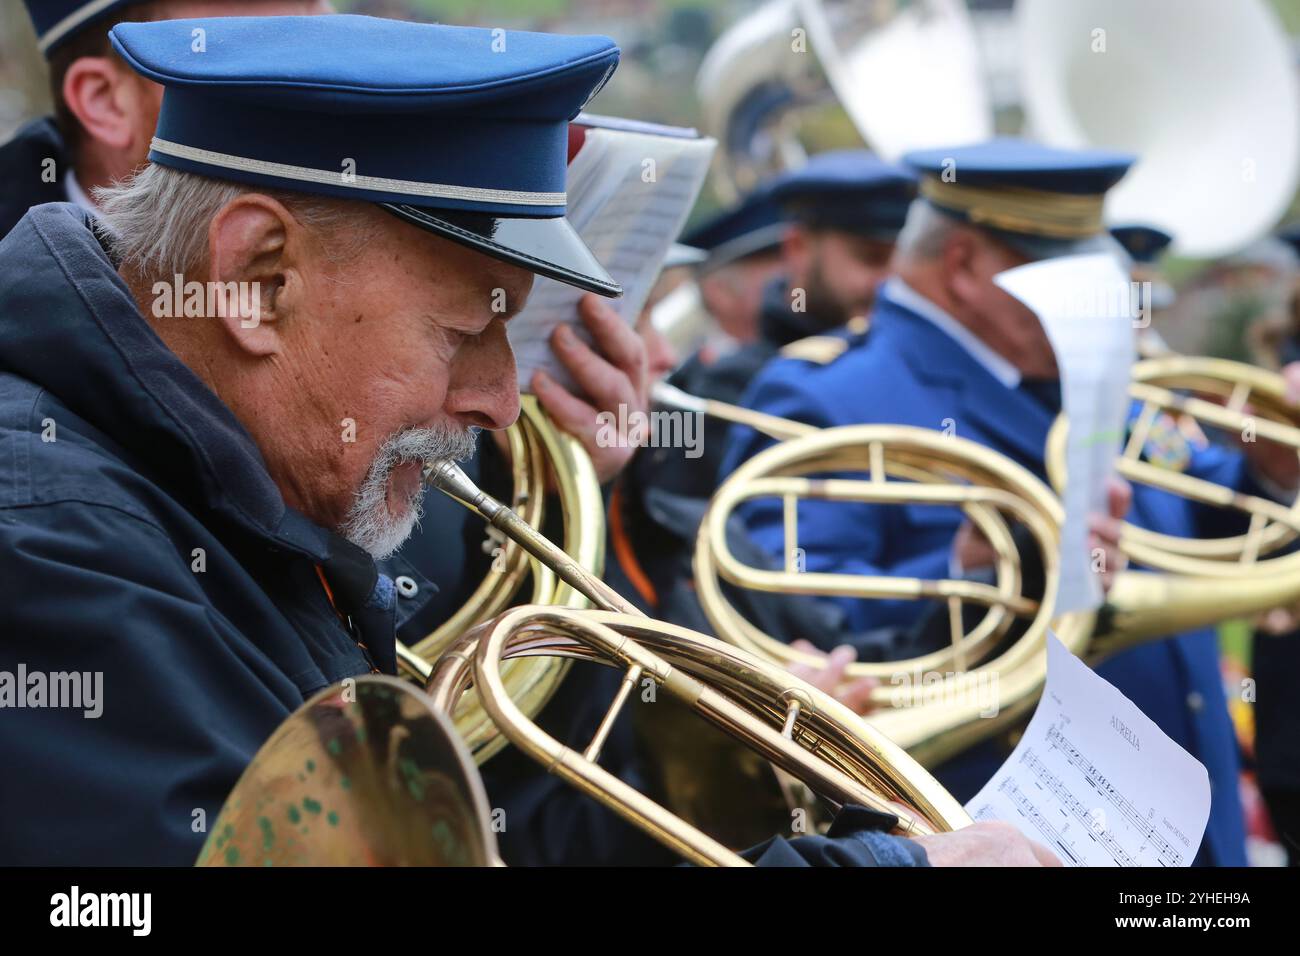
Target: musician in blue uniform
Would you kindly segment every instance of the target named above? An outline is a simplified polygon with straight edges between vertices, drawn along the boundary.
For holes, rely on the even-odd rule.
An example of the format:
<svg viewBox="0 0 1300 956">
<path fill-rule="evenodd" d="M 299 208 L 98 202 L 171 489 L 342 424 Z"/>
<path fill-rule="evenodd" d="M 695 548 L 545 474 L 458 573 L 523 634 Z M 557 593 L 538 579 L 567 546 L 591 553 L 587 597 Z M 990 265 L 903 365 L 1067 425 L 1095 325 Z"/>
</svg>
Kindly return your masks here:
<svg viewBox="0 0 1300 956">
<path fill-rule="evenodd" d="M 827 344 L 821 334 L 852 324 L 851 335 L 862 335 L 861 321 L 877 285 L 883 278 L 915 187 L 914 175 L 863 150 L 844 150 L 815 155 L 805 166 L 776 178 L 743 205 L 706 224 L 687 238 L 724 257 L 748 250 L 769 248 L 774 238 L 779 239 L 783 274 L 769 281 L 764 292 L 756 338 L 722 353 L 701 349 L 668 378 L 668 383 L 694 396 L 736 403 L 754 374 L 783 349 L 816 349 Z M 609 509 L 611 534 L 609 573 L 625 593 L 654 616 L 707 632 L 711 630 L 696 597 L 691 562 L 697 527 L 714 488 L 728 429 L 726 423 L 706 415 L 698 421 L 703 433 L 693 447 L 648 447 L 641 449 L 615 486 Z M 871 642 L 865 635 L 848 633 L 842 615 L 811 600 L 793 600 L 738 591 L 734 596 L 773 633 L 835 635 L 852 645 Z M 842 701 L 853 708 L 862 705 L 870 688 L 866 681 L 847 688 Z M 737 553 L 763 560 L 741 534 L 732 542 Z M 833 658 L 840 670 L 854 657 L 847 647 Z M 824 649 L 830 653 L 842 642 L 836 640 Z"/>
<path fill-rule="evenodd" d="M 118 58 L 166 89 L 148 167 L 102 198 L 99 222 L 70 203 L 35 206 L 0 245 L 0 290 L 4 465 L 0 576 L 9 592 L 1 669 L 102 674 L 102 712 L 93 720 L 67 709 L 6 709 L 0 727 L 12 813 L 0 837 L 7 862 L 190 862 L 204 838 L 195 811 L 211 819 L 256 748 L 308 694 L 351 674 L 394 670 L 394 586 L 374 563 L 395 549 L 416 521 L 422 459 L 471 451 L 470 429 L 505 427 L 518 411 L 513 362 L 490 291 L 500 288 L 518 309 L 538 271 L 610 295 L 619 291 L 562 217 L 568 121 L 614 69 L 618 50 L 608 38 L 512 33 L 513 58 L 492 55 L 490 32 L 347 17 L 209 19 L 118 25 L 112 34 Z M 212 288 L 176 315 L 174 275 Z M 404 64 L 412 96 L 394 88 L 393 59 Z M 493 95 L 464 98 L 456 90 L 490 80 Z M 332 174 L 346 157 L 356 163 L 356 177 Z M 207 51 L 193 51 L 194 30 L 202 31 Z M 503 135 L 515 144 L 509 159 L 499 149 Z"/>
<path fill-rule="evenodd" d="M 709 364 L 731 346 L 755 341 L 760 335 L 759 320 L 763 291 L 783 270 L 781 247 L 786 228 L 782 209 L 772 196 L 772 181 L 767 181 L 745 196 L 736 204 L 715 214 L 681 236 L 680 243 L 686 248 L 698 250 L 701 258 L 691 266 L 700 302 L 710 321 L 715 327 L 702 355 L 691 357 Z"/>
<path fill-rule="evenodd" d="M 756 338 L 728 353 L 687 363 L 671 383 L 694 395 L 732 402 L 740 397 L 753 375 L 784 346 L 816 334 L 839 328 L 853 318 L 867 313 L 875 287 L 885 277 L 894 242 L 915 188 L 912 174 L 863 150 L 843 150 L 818 154 L 801 168 L 783 175 L 766 187 L 768 196 L 788 222 L 781 237 L 782 273 L 764 288 Z M 771 236 L 766 223 L 760 236 Z M 708 460 L 716 468 L 716 455 Z"/>
<path fill-rule="evenodd" d="M 759 375 L 745 397 L 746 406 L 823 427 L 859 423 L 896 423 L 947 431 L 992 448 L 1044 478 L 1045 435 L 1061 410 L 1056 362 L 1050 343 L 1033 313 L 993 284 L 994 275 L 1029 261 L 1110 247 L 1101 219 L 1104 194 L 1127 172 L 1132 157 L 1105 152 L 1052 149 L 1016 140 L 997 140 L 975 146 L 918 152 L 904 158 L 923 178 L 898 245 L 894 276 L 883 285 L 870 317 L 871 333 L 825 365 L 792 359 L 776 360 Z M 1098 670 L 1208 768 L 1213 788 L 1212 812 L 1199 861 L 1236 866 L 1245 862 L 1237 748 L 1225 704 L 1215 633 L 1208 629 L 1138 647 L 1103 664 Z M 950 575 L 950 548 L 961 524 L 960 511 L 926 507 L 835 506 L 806 501 L 799 508 L 799 539 L 809 570 L 942 578 Z M 1159 421 L 1148 447 L 1171 468 L 1242 489 L 1260 490 L 1247 456 L 1221 448 L 1192 446 L 1169 419 Z M 1188 537 L 1226 533 L 1222 514 L 1167 494 L 1138 486 L 1128 520 L 1154 530 Z M 958 759 L 941 776 L 959 796 L 971 794 L 997 765 L 997 755 L 985 752 Z M 743 513 L 750 534 L 776 554 L 783 538 L 780 504 L 755 500 Z M 922 610 L 916 601 L 845 602 L 844 611 L 860 624 L 909 621 Z M 739 426 L 732 431 L 723 475 L 767 445 L 769 440 Z"/>
<path fill-rule="evenodd" d="M 259 746 L 308 695 L 349 675 L 394 671 L 395 583 L 375 565 L 400 545 L 417 520 L 424 460 L 469 455 L 473 429 L 505 427 L 519 409 L 505 325 L 539 273 L 607 296 L 619 291 L 564 218 L 567 123 L 612 74 L 619 52 L 608 38 L 510 32 L 511 58 L 495 56 L 492 32 L 354 17 L 206 19 L 117 25 L 111 34 L 117 56 L 166 90 L 147 168 L 100 196 L 99 220 L 67 202 L 33 207 L 0 245 L 0 573 L 9 625 L 0 644 L 0 755 L 7 769 L 0 852 L 7 863 L 191 863 L 224 797 Z M 841 840 L 776 841 L 755 851 L 763 861 L 899 865 L 997 857 L 1032 862 L 1036 849 L 982 830 L 918 845 L 876 833 L 888 819 L 857 812 L 844 818 Z M 63 675 L 81 675 L 75 701 L 61 681 L 15 686 L 14 675 Z M 177 273 L 207 294 L 167 286 Z M 494 309 L 501 290 L 511 311 Z"/>
</svg>

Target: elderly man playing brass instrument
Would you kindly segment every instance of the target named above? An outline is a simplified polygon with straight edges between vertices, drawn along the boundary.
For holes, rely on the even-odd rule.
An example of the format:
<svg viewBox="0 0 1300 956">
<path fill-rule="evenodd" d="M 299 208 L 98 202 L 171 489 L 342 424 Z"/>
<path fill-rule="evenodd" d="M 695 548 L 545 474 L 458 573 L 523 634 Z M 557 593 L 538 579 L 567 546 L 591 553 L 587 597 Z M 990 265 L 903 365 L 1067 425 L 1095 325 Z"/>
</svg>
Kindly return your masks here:
<svg viewBox="0 0 1300 956">
<path fill-rule="evenodd" d="M 34 207 L 0 245 L 0 572 L 9 624 L 0 643 L 0 753 L 8 772 L 0 857 L 6 863 L 190 863 L 240 772 L 270 733 L 312 693 L 347 676 L 394 671 L 394 588 L 374 562 L 399 546 L 417 521 L 424 461 L 470 455 L 474 429 L 506 427 L 519 411 L 515 372 L 504 324 L 523 306 L 536 273 L 607 295 L 618 290 L 563 218 L 567 122 L 611 75 L 619 53 L 608 38 L 509 33 L 500 51 L 493 32 L 345 17 L 173 21 L 115 27 L 114 49 L 137 72 L 167 87 L 147 169 L 101 196 L 102 224 L 67 203 Z M 914 842 L 865 831 L 841 837 L 835 861 L 866 864 L 1051 862 L 1050 855 L 1005 826 L 983 825 Z"/>
</svg>

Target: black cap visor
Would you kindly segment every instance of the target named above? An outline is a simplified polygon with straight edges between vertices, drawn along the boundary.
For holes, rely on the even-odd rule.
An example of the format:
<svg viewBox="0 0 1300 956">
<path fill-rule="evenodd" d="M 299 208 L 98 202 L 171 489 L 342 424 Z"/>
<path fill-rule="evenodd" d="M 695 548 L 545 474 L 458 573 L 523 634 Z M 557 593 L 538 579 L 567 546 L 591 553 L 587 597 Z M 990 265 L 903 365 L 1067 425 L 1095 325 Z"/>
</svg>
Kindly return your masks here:
<svg viewBox="0 0 1300 956">
<path fill-rule="evenodd" d="M 499 260 L 518 265 L 535 273 L 587 291 L 611 298 L 621 296 L 623 290 L 601 265 L 565 217 L 537 218 L 496 216 L 486 213 L 434 209 L 394 203 L 379 203 L 381 207 L 400 218 L 421 228 Z"/>
</svg>

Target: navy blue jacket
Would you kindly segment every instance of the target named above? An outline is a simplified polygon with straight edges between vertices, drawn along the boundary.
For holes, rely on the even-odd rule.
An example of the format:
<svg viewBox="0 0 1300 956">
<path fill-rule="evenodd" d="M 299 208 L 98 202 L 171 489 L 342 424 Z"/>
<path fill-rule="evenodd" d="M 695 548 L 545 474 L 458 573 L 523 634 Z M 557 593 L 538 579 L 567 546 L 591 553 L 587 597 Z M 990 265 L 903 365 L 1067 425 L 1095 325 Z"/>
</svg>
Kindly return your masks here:
<svg viewBox="0 0 1300 956">
<path fill-rule="evenodd" d="M 882 290 L 872 314 L 869 335 L 853 342 L 835 362 L 822 366 L 784 357 L 771 362 L 756 378 L 744 400 L 746 406 L 823 427 L 871 422 L 902 424 L 951 432 L 996 450 L 1044 479 L 1043 453 L 1047 433 L 1059 410 L 1059 390 L 1051 398 L 1027 382 L 1010 390 L 939 327 L 894 302 Z M 1173 639 L 1148 643 L 1104 662 L 1097 671 L 1130 698 L 1170 736 L 1206 766 L 1212 783 L 1212 811 L 1200 858 L 1224 865 L 1244 865 L 1244 823 L 1238 790 L 1239 756 L 1224 697 L 1215 631 L 1203 629 Z M 950 547 L 962 514 L 955 509 L 922 506 L 894 507 L 807 502 L 799 507 L 799 535 L 809 570 L 940 578 L 948 576 Z M 1229 532 L 1221 513 L 1139 484 L 1129 519 L 1146 528 L 1183 536 L 1210 536 Z M 1192 450 L 1185 469 L 1198 477 L 1257 493 L 1240 455 L 1211 446 Z M 855 624 L 905 624 L 923 609 L 922 603 L 844 601 L 842 605 Z M 780 553 L 783 533 L 779 502 L 759 500 L 742 511 L 752 536 L 772 554 Z M 771 442 L 739 426 L 732 430 L 722 470 L 723 477 Z M 956 778 L 941 768 L 938 775 L 960 796 L 970 796 L 997 766 L 990 757 Z"/>
<path fill-rule="evenodd" d="M 45 117 L 30 122 L 22 127 L 0 147 L 0 240 L 4 237 L 33 205 L 67 200 L 65 181 L 69 166 L 63 141 L 53 117 Z"/>
<path fill-rule="evenodd" d="M 0 862 L 8 864 L 187 864 L 193 861 L 227 793 L 266 737 L 312 693 L 347 676 L 393 669 L 392 609 L 373 599 L 382 591 L 374 564 L 364 552 L 285 506 L 254 443 L 232 414 L 148 327 L 80 210 L 65 203 L 35 208 L 0 246 L 0 670 L 101 672 L 103 714 L 94 720 L 76 709 L 0 709 L 0 804 Z M 351 630 L 328 597 L 316 568 L 329 580 L 338 608 L 352 615 Z"/>
</svg>

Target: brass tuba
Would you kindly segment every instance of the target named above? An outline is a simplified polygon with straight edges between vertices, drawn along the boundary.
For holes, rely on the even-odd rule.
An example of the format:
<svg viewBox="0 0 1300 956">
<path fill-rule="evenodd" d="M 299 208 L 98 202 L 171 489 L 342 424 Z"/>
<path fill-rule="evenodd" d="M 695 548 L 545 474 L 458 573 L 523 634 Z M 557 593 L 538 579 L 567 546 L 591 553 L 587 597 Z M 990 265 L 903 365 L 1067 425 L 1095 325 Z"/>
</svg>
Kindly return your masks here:
<svg viewBox="0 0 1300 956">
<path fill-rule="evenodd" d="M 1107 213 L 1113 222 L 1148 222 L 1172 233 L 1176 252 L 1198 258 L 1212 258 L 1235 252 L 1271 230 L 1292 203 L 1300 177 L 1300 90 L 1290 38 L 1271 5 L 1261 0 L 1240 0 L 1226 5 L 1215 0 L 1092 0 L 1084 4 L 1054 0 L 1017 0 L 1014 13 L 1020 37 L 1020 83 L 1027 135 L 1049 144 L 1069 148 L 1101 147 L 1134 153 L 1141 160 L 1107 196 Z M 1205 69 L 1212 61 L 1224 68 Z"/>
<path fill-rule="evenodd" d="M 909 149 L 985 139 L 992 134 L 993 121 L 975 35 L 962 0 L 771 0 L 724 32 L 706 54 L 695 80 L 705 129 L 719 140 L 718 160 L 721 185 L 729 201 L 752 189 L 764 175 L 802 164 L 806 157 L 797 135 L 799 113 L 828 100 L 840 103 L 870 148 L 891 159 Z"/>
</svg>

